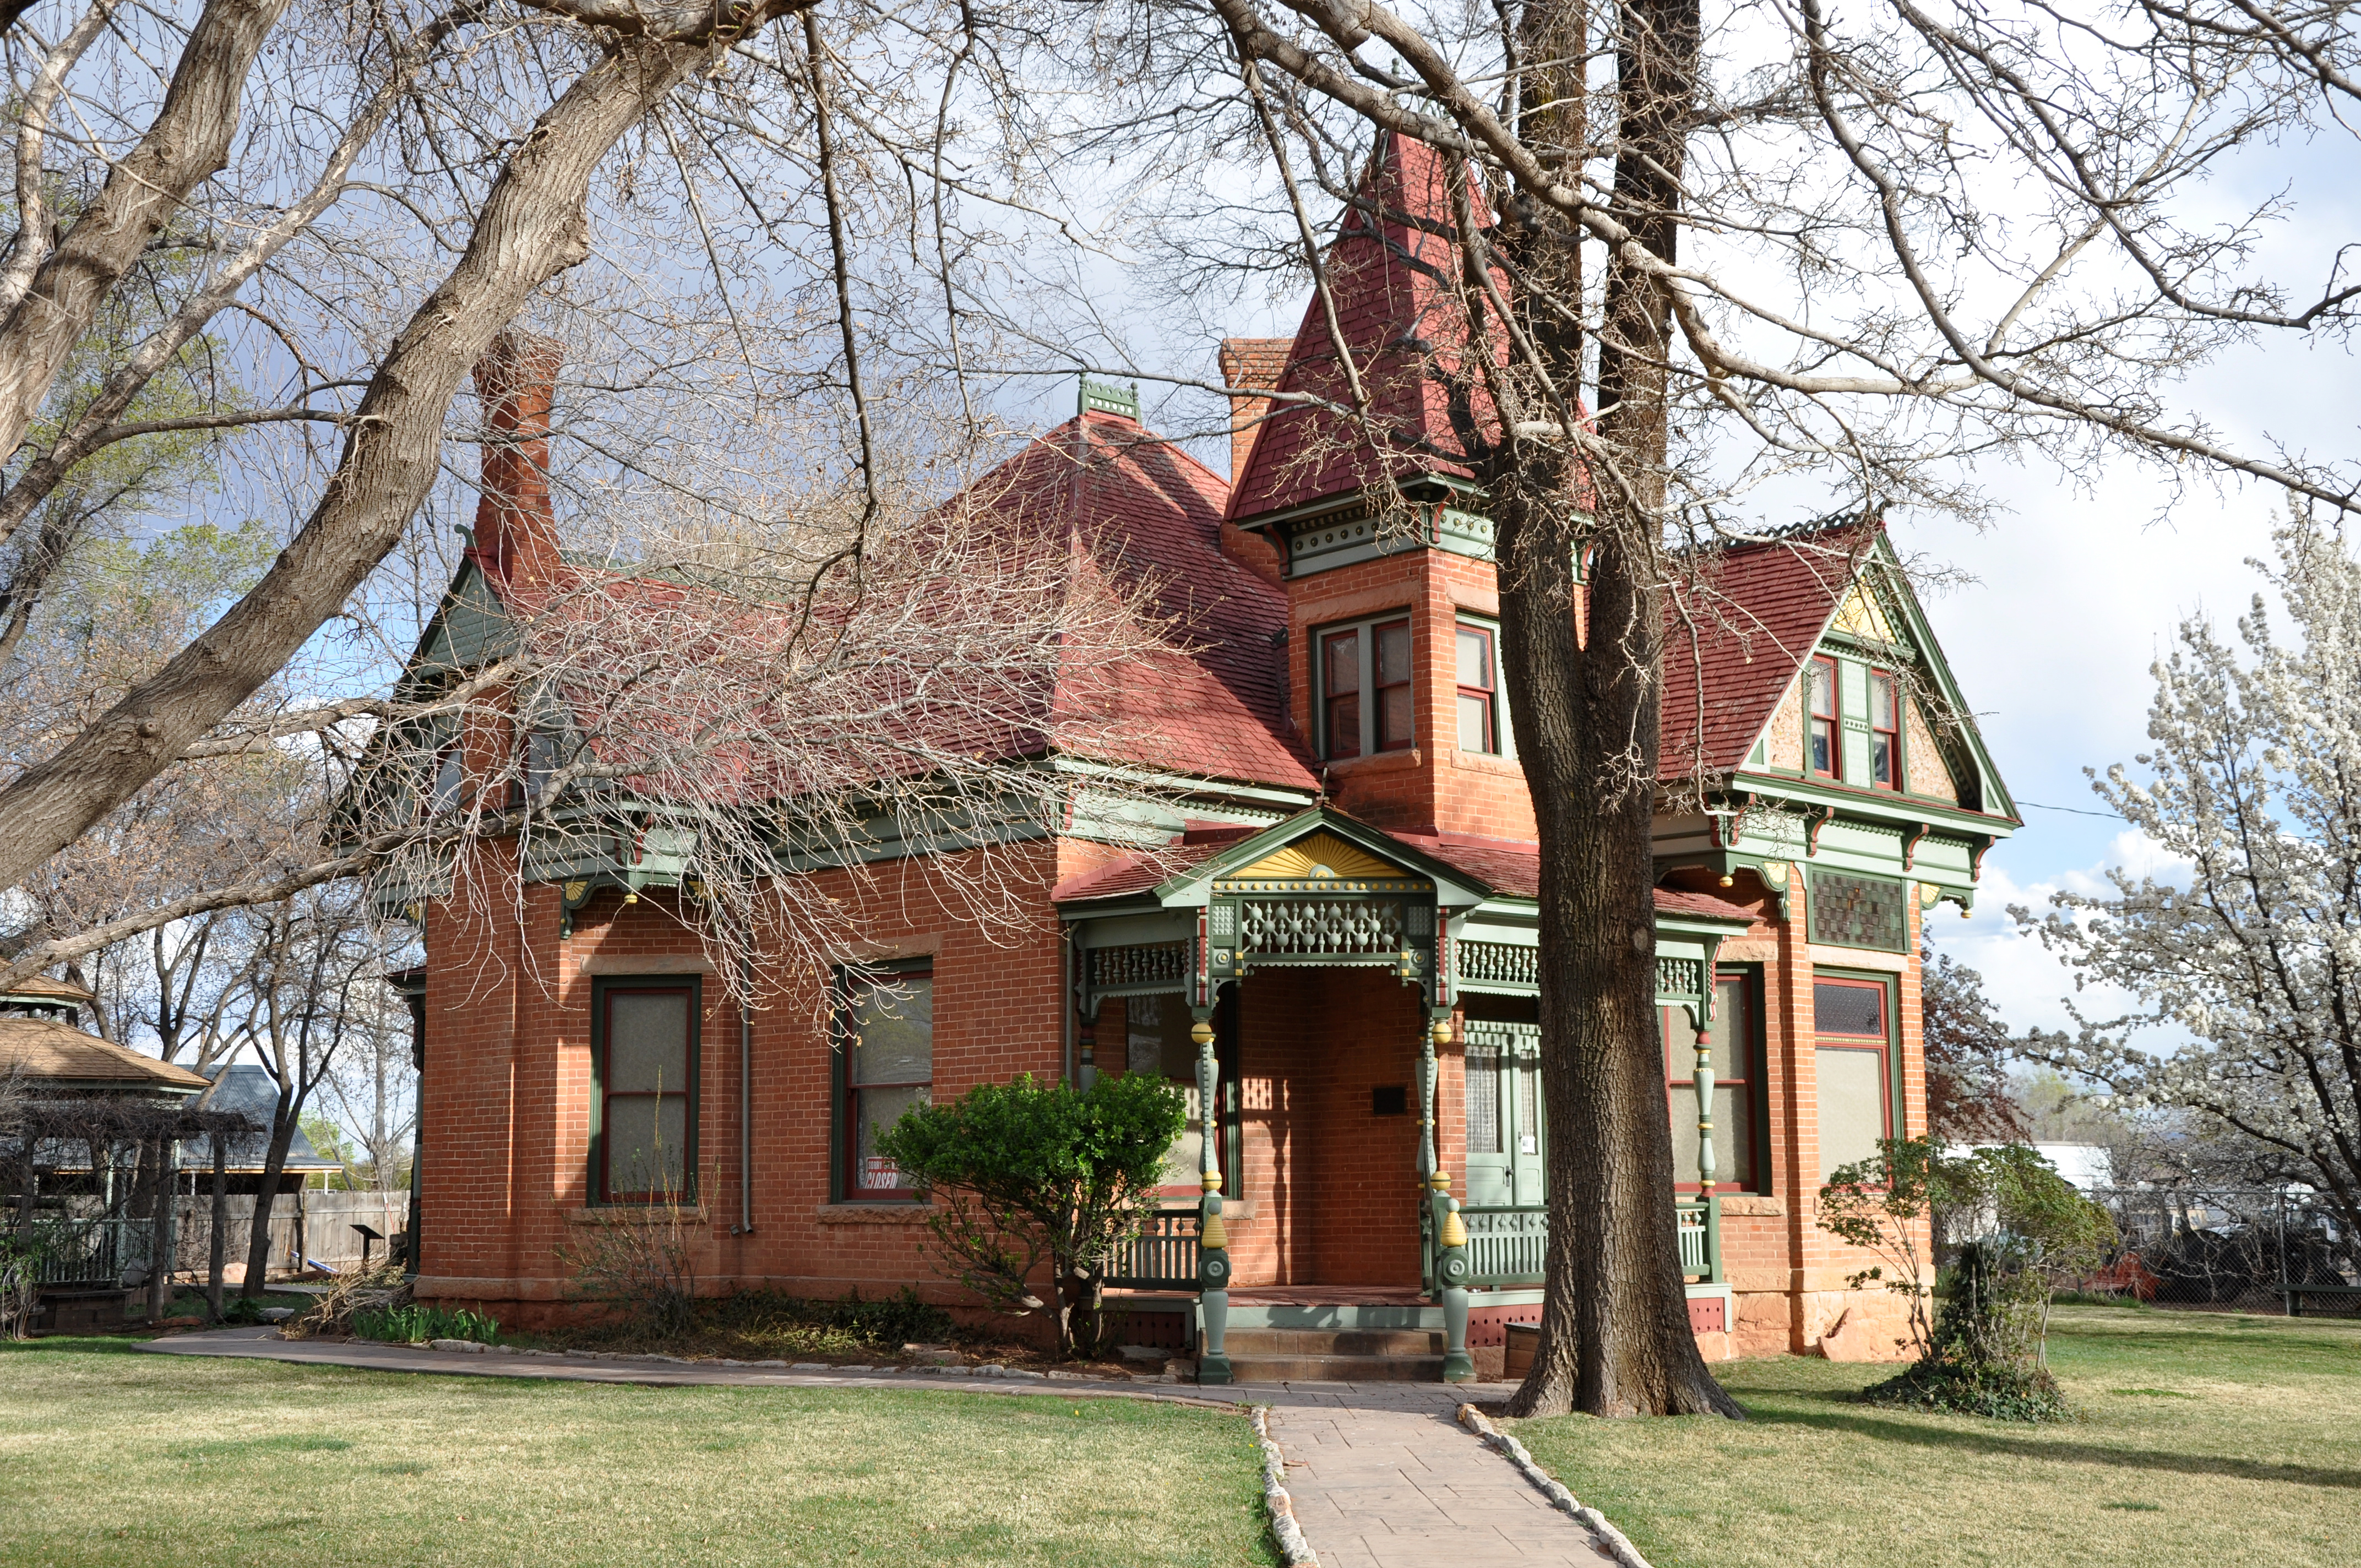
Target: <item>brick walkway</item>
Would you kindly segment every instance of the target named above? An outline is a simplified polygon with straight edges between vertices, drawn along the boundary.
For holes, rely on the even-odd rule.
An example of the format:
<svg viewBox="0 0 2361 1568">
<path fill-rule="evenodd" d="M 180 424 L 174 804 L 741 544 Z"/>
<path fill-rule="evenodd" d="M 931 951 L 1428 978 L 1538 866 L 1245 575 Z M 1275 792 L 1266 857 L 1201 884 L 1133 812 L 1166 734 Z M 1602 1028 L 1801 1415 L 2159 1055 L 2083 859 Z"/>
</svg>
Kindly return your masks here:
<svg viewBox="0 0 2361 1568">
<path fill-rule="evenodd" d="M 1061 1398 L 1146 1398 L 1271 1408 L 1270 1433 L 1285 1453 L 1295 1515 L 1323 1568 L 1477 1568 L 1490 1563 L 1606 1568 L 1613 1560 L 1586 1528 L 1556 1510 L 1504 1460 L 1455 1422 L 1459 1401 L 1499 1399 L 1508 1385 L 1446 1386 L 1417 1383 L 1236 1385 L 1225 1387 L 1113 1382 L 1080 1377 L 1027 1379 L 885 1373 L 800 1372 L 710 1363 L 467 1354 L 369 1343 L 280 1340 L 274 1329 L 233 1329 L 172 1336 L 139 1345 L 150 1353 L 250 1358 L 403 1372 L 634 1384 L 931 1389 Z"/>
</svg>

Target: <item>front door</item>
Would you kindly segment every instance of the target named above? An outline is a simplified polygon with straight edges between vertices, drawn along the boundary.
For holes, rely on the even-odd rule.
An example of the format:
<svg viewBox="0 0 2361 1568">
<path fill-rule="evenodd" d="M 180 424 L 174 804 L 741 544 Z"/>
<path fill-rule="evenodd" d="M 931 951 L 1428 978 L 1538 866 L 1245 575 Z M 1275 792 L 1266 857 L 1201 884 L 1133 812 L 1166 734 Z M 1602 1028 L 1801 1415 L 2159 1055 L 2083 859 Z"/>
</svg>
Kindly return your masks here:
<svg viewBox="0 0 2361 1568">
<path fill-rule="evenodd" d="M 1465 1024 L 1467 1203 L 1469 1207 L 1508 1207 L 1542 1204 L 1544 1130 L 1540 1089 L 1539 1026 L 1534 1022 L 1469 1017 Z"/>
</svg>

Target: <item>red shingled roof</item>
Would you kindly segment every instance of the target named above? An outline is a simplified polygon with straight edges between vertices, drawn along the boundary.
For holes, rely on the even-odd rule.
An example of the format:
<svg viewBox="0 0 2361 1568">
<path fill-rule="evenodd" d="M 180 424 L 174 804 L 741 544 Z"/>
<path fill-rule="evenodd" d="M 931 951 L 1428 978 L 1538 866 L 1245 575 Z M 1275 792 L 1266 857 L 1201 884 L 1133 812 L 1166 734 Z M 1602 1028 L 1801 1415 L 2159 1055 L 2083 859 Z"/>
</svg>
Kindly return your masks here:
<svg viewBox="0 0 2361 1568">
<path fill-rule="evenodd" d="M 1496 417 L 1468 350 L 1466 316 L 1455 290 L 1458 261 L 1448 174 L 1440 155 L 1412 137 L 1384 134 L 1360 188 L 1363 198 L 1381 210 L 1349 209 L 1325 260 L 1343 338 L 1364 378 L 1381 450 L 1375 450 L 1347 421 L 1324 409 L 1283 407 L 1263 423 L 1230 499 L 1230 518 L 1244 520 L 1358 489 L 1381 478 L 1434 473 L 1469 477 L 1453 413 L 1481 431 Z M 1278 387 L 1350 407 L 1353 398 L 1316 292 L 1307 307 Z M 1479 226 L 1491 223 L 1480 189 L 1469 182 L 1468 203 Z M 1497 363 L 1506 363 L 1506 339 L 1495 326 L 1490 348 Z"/>
<path fill-rule="evenodd" d="M 1290 736 L 1282 694 L 1286 601 L 1281 590 L 1221 553 L 1224 479 L 1128 418 L 1092 411 L 1033 440 L 945 509 L 974 503 L 973 525 L 1002 531 L 1007 542 L 1046 543 L 1070 552 L 1069 591 L 1083 591 L 1093 578 L 1142 592 L 1142 610 L 1174 647 L 1113 667 L 1084 661 L 1065 664 L 1023 725 L 994 728 L 959 707 L 956 678 L 944 682 L 946 698 L 906 714 L 939 745 L 1014 758 L 1053 749 L 1170 769 L 1193 776 L 1315 790 L 1314 762 Z M 669 614 L 709 593 L 695 585 L 556 564 L 533 576 L 492 580 L 497 594 L 528 616 L 571 594 L 588 613 L 608 617 L 618 638 L 677 636 L 700 623 Z M 758 652 L 773 618 L 785 636 L 790 614 L 717 598 L 711 631 Z M 759 769 L 761 762 L 719 746 L 699 756 L 700 786 L 757 795 L 794 781 L 729 780 L 730 769 Z M 658 730 L 674 719 L 685 729 L 693 714 L 634 714 L 634 723 Z M 604 735 L 597 749 L 609 755 L 617 741 Z"/>
<path fill-rule="evenodd" d="M 1665 601 L 1664 697 L 1661 720 L 1660 777 L 1681 778 L 1700 766 L 1708 773 L 1724 773 L 1740 766 L 1831 619 L 1883 529 L 1882 516 L 1798 530 L 1731 546 L 1706 564 L 1697 576 L 1675 582 Z"/>
<path fill-rule="evenodd" d="M 1287 606 L 1284 592 L 1222 553 L 1219 534 L 1225 482 L 1196 460 L 1125 417 L 1093 411 L 1038 438 L 991 477 L 1029 504 L 1055 510 L 1098 565 L 1121 579 L 1146 585 L 1152 604 L 1185 649 L 1124 670 L 1119 680 L 1062 683 L 1057 700 L 1060 712 L 1113 721 L 1126 736 L 1126 758 L 1202 776 L 1314 789 L 1316 765 L 1301 744 L 1290 740 L 1282 687 Z"/>
</svg>

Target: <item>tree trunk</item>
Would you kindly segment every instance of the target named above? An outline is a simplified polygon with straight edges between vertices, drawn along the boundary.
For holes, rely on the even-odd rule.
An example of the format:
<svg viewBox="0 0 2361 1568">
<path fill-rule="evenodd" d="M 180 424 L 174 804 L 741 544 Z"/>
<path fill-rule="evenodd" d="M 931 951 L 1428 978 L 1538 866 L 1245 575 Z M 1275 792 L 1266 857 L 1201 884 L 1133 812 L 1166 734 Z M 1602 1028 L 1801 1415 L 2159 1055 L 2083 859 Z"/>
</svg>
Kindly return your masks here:
<svg viewBox="0 0 2361 1568">
<path fill-rule="evenodd" d="M 265 1294 L 270 1246 L 270 1223 L 279 1185 L 298 1122 L 302 1100 L 283 1088 L 274 1113 L 274 1118 L 249 1233 L 246 1277 L 241 1287 L 241 1295 L 251 1298 Z"/>
<path fill-rule="evenodd" d="M 398 541 L 437 473 L 443 421 L 456 388 L 536 288 L 589 254 L 586 203 L 589 179 L 616 141 L 682 81 L 728 46 L 626 39 L 576 81 L 518 147 L 486 200 L 463 257 L 392 344 L 361 400 L 335 473 L 313 514 L 257 587 L 182 652 L 55 754 L 21 773 L 0 795 L 0 887 L 15 883 L 152 779 L 283 665 Z"/>
<path fill-rule="evenodd" d="M 1689 1325 L 1675 1231 L 1671 1144 L 1655 1002 L 1653 830 L 1657 797 L 1662 637 L 1663 518 L 1667 446 L 1664 299 L 1649 281 L 1610 258 L 1600 340 L 1598 433 L 1605 452 L 1583 473 L 1561 443 L 1510 442 L 1508 467 L 1495 483 L 1505 663 L 1520 701 L 1511 712 L 1540 834 L 1541 1021 L 1550 1224 L 1545 1303 L 1534 1367 L 1508 1407 L 1513 1415 L 1742 1413 L 1707 1372 Z M 1699 36 L 1697 0 L 1641 0 L 1620 8 L 1617 203 L 1657 253 L 1669 258 Z M 1559 220 L 1527 210 L 1502 235 L 1528 276 L 1565 300 L 1581 299 L 1580 244 Z M 1558 313 L 1526 306 L 1523 324 L 1562 396 L 1580 385 L 1582 343 Z M 1524 41 L 1528 59 L 1581 60 L 1587 17 L 1579 5 L 1528 11 Z M 1558 125 L 1528 124 L 1526 137 L 1579 159 L 1585 129 L 1570 105 Z M 1535 72 L 1529 102 L 1579 104 L 1551 72 Z"/>
<path fill-rule="evenodd" d="M 211 1220 L 209 1236 L 208 1275 L 206 1294 L 208 1317 L 218 1322 L 222 1313 L 225 1287 L 227 1216 L 226 1186 L 227 1136 L 218 1132 L 212 1135 Z"/>
</svg>

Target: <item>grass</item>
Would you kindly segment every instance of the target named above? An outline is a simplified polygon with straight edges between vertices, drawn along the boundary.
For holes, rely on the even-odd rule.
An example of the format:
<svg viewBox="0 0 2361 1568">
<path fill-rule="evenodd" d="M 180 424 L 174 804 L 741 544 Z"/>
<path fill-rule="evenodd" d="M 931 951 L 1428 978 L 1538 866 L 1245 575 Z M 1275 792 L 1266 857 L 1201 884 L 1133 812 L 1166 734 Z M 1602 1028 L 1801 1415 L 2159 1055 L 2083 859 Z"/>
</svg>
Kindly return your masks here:
<svg viewBox="0 0 2361 1568">
<path fill-rule="evenodd" d="M 1236 1416 L 1170 1404 L 910 1391 L 653 1387 L 397 1375 L 263 1362 L 130 1354 L 123 1340 L 47 1340 L 0 1347 L 0 1564 L 219 1566 L 310 1561 L 365 1564 L 620 1564 L 1169 1565 L 1270 1563 L 1252 1431 Z"/>
<path fill-rule="evenodd" d="M 2361 1531 L 2361 1323 L 2076 1307 L 2054 1317 L 2050 1364 L 2083 1420 L 2045 1427 L 1864 1407 L 1850 1397 L 1892 1369 L 1791 1357 L 1727 1364 L 1716 1370 L 1752 1418 L 1615 1423 L 1576 1417 L 1510 1424 L 1545 1466 L 1622 1528 L 1656 1568 L 1943 1567 L 1974 1564 L 2073 1563 L 2079 1568 L 2303 1568 L 2354 1563 Z"/>
</svg>

